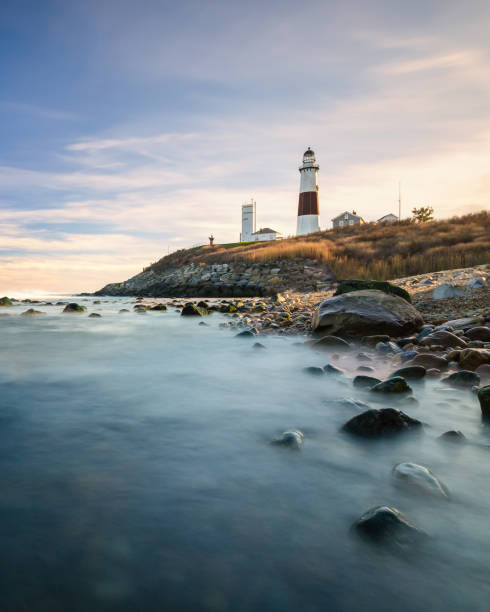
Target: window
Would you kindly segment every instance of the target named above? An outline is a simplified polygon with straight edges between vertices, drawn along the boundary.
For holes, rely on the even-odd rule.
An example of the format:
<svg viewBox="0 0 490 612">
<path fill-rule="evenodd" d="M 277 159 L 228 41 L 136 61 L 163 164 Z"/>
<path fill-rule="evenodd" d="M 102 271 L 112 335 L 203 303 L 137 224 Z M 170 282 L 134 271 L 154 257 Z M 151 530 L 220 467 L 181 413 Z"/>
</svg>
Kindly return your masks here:
<svg viewBox="0 0 490 612">
<path fill-rule="evenodd" d="M 339 226 L 343 226 L 344 224 L 343 220 L 340 220 L 339 222 Z"/>
<path fill-rule="evenodd" d="M 348 218 L 348 214 L 347 212 L 344 216 L 344 219 L 347 220 Z"/>
<path fill-rule="evenodd" d="M 354 220 L 352 219 L 350 220 L 349 221 L 349 225 L 353 225 L 354 224 Z"/>
</svg>

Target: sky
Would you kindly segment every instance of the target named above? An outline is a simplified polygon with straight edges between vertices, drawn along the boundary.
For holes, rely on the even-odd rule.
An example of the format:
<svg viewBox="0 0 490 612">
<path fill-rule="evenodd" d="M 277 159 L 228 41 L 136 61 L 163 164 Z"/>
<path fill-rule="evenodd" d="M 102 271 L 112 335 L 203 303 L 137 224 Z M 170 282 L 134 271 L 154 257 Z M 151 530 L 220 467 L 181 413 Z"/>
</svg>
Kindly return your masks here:
<svg viewBox="0 0 490 612">
<path fill-rule="evenodd" d="M 0 295 L 92 291 L 135 274 L 170 251 L 205 243 L 212 232 L 217 242 L 236 242 L 241 228 L 241 205 L 253 197 L 257 202 L 257 227 L 271 227 L 287 236 L 295 233 L 301 160 L 304 150 L 311 145 L 319 163 L 320 226 L 330 229 L 333 216 L 354 208 L 368 222 L 397 210 L 398 181 L 402 190 L 402 216 L 409 216 L 412 206 L 431 205 L 439 219 L 490 208 L 490 3 L 486 0 L 453 1 L 343 0 L 276 1 L 196 0 L 1 0 L 0 13 Z"/>
</svg>

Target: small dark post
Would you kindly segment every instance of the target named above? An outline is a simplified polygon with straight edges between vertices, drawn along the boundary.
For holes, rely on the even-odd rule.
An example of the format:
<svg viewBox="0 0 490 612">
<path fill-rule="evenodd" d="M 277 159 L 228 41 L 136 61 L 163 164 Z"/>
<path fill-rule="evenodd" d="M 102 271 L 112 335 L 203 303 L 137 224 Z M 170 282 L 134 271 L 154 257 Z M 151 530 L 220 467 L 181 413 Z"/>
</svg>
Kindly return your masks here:
<svg viewBox="0 0 490 612">
<path fill-rule="evenodd" d="M 210 243 L 209 246 L 212 247 L 214 246 L 214 236 L 212 235 L 208 238 Z"/>
</svg>

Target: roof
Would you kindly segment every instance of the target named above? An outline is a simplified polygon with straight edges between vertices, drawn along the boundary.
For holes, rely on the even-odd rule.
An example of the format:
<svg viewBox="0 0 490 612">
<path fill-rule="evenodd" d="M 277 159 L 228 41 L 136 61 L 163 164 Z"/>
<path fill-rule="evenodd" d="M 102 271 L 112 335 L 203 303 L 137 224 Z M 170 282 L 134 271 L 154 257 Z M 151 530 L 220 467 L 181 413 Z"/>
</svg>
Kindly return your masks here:
<svg viewBox="0 0 490 612">
<path fill-rule="evenodd" d="M 334 221 L 342 217 L 346 214 L 347 214 L 351 217 L 362 219 L 362 217 L 361 216 L 348 211 L 344 211 L 344 212 L 331 219 L 331 221 Z"/>
<path fill-rule="evenodd" d="M 378 221 L 382 221 L 384 219 L 388 217 L 396 217 L 394 218 L 398 219 L 398 216 L 392 213 L 388 213 L 388 214 L 382 216 Z"/>
<path fill-rule="evenodd" d="M 309 156 L 313 156 L 315 155 L 313 149 L 312 151 L 310 147 L 307 147 L 309 148 L 305 151 L 304 156 L 308 155 Z"/>
<path fill-rule="evenodd" d="M 253 233 L 252 235 L 263 234 L 267 234 L 271 233 L 278 234 L 281 232 L 278 232 L 270 228 L 261 228 L 261 229 Z"/>
</svg>

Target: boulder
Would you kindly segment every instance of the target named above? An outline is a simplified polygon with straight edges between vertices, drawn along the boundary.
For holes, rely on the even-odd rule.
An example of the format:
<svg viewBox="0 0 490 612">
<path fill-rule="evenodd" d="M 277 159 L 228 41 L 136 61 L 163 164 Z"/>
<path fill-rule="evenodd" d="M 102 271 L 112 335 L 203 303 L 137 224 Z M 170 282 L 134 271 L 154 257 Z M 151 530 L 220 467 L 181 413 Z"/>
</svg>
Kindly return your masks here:
<svg viewBox="0 0 490 612">
<path fill-rule="evenodd" d="M 461 351 L 459 355 L 459 360 L 460 367 L 466 370 L 474 370 L 481 365 L 490 363 L 490 350 L 485 349 L 471 348 L 466 348 Z"/>
<path fill-rule="evenodd" d="M 311 376 L 315 376 L 319 377 L 324 375 L 324 371 L 322 368 L 313 366 L 307 366 L 309 367 L 305 367 L 301 370 L 306 374 L 307 374 Z"/>
<path fill-rule="evenodd" d="M 247 338 L 254 337 L 257 335 L 251 330 L 245 330 L 236 334 L 235 337 L 240 338 Z"/>
<path fill-rule="evenodd" d="M 8 307 L 13 305 L 12 300 L 6 296 L 5 296 L 1 298 L 0 299 L 0 307 Z"/>
<path fill-rule="evenodd" d="M 322 302 L 313 315 L 312 326 L 314 332 L 318 335 L 335 335 L 343 337 L 356 337 L 365 336 L 366 332 L 378 334 L 384 334 L 396 337 L 406 335 L 418 330 L 423 324 L 422 316 L 413 306 L 403 299 L 397 296 L 389 295 L 381 291 L 373 290 L 356 291 L 330 298 Z"/>
<path fill-rule="evenodd" d="M 447 487 L 426 467 L 415 463 L 407 462 L 396 464 L 392 471 L 392 475 L 393 479 L 396 484 L 410 487 L 421 492 L 428 493 L 434 496 L 449 499 L 449 493 Z"/>
<path fill-rule="evenodd" d="M 478 326 L 470 329 L 465 332 L 465 336 L 471 340 L 477 340 L 485 342 L 490 342 L 490 327 Z"/>
<path fill-rule="evenodd" d="M 89 318 L 100 318 L 103 316 L 98 313 L 91 313 L 89 316 Z"/>
<path fill-rule="evenodd" d="M 455 285 L 446 283 L 447 284 L 442 284 L 433 290 L 432 298 L 436 300 L 441 299 L 446 299 L 451 298 L 460 297 L 464 295 L 464 291 L 459 287 Z"/>
<path fill-rule="evenodd" d="M 301 431 L 297 430 L 289 430 L 291 431 L 286 431 L 278 438 L 273 439 L 271 442 L 272 444 L 281 446 L 289 448 L 296 450 L 300 450 L 302 446 L 303 442 L 304 435 Z"/>
<path fill-rule="evenodd" d="M 257 349 L 266 349 L 265 345 L 259 342 L 255 342 L 252 348 Z"/>
<path fill-rule="evenodd" d="M 402 298 L 411 304 L 411 298 L 409 293 L 404 289 L 394 284 L 387 281 L 363 280 L 345 280 L 340 282 L 334 295 L 341 295 L 347 293 L 364 290 L 378 290 L 390 295 L 394 295 Z"/>
<path fill-rule="evenodd" d="M 47 314 L 45 312 L 39 311 L 32 308 L 29 309 L 21 313 L 21 316 L 35 316 Z"/>
<path fill-rule="evenodd" d="M 438 439 L 443 442 L 458 443 L 460 444 L 466 442 L 466 438 L 462 432 L 458 430 L 450 430 L 440 435 Z"/>
<path fill-rule="evenodd" d="M 482 414 L 482 417 L 486 419 L 490 419 L 490 384 L 479 389 L 477 396 L 480 403 L 481 410 Z"/>
<path fill-rule="evenodd" d="M 370 388 L 371 392 L 391 394 L 410 393 L 413 391 L 402 376 L 396 376 L 388 379 L 377 384 Z"/>
<path fill-rule="evenodd" d="M 452 373 L 441 381 L 455 387 L 472 389 L 470 388 L 476 385 L 479 385 L 480 381 L 479 375 L 474 372 L 467 370 L 463 370 Z"/>
<path fill-rule="evenodd" d="M 372 541 L 378 543 L 393 545 L 404 548 L 404 547 L 413 545 L 425 539 L 427 534 L 413 525 L 398 509 L 390 506 L 377 506 L 367 511 L 353 524 L 352 529 L 356 531 L 359 535 Z"/>
<path fill-rule="evenodd" d="M 125 314 L 131 312 L 127 309 L 124 308 L 119 310 L 119 314 Z"/>
<path fill-rule="evenodd" d="M 341 369 L 331 364 L 328 364 L 323 367 L 324 372 L 328 374 L 339 375 L 345 375 L 345 372 Z"/>
<path fill-rule="evenodd" d="M 84 306 L 82 306 L 76 303 L 68 303 L 63 310 L 63 313 L 70 313 L 68 314 L 75 313 L 82 313 L 86 311 L 88 309 Z"/>
<path fill-rule="evenodd" d="M 346 341 L 341 338 L 334 336 L 327 335 L 314 342 L 312 346 L 315 350 L 326 351 L 330 351 L 333 347 L 337 350 L 346 350 L 350 348 L 350 344 Z"/>
<path fill-rule="evenodd" d="M 426 374 L 426 368 L 422 366 L 418 365 L 403 367 L 395 371 L 389 378 L 398 377 L 402 377 L 407 380 L 416 380 L 424 378 Z"/>
<path fill-rule="evenodd" d="M 163 312 L 167 311 L 167 306 L 164 304 L 163 304 L 160 303 L 155 305 L 150 308 L 151 311 L 163 311 Z"/>
<path fill-rule="evenodd" d="M 401 433 L 410 430 L 420 430 L 422 426 L 421 422 L 411 417 L 399 410 L 391 408 L 383 409 L 371 409 L 353 418 L 343 425 L 342 430 L 361 437 L 374 438 Z"/>
<path fill-rule="evenodd" d="M 417 365 L 421 365 L 427 369 L 434 369 L 443 370 L 447 369 L 449 364 L 447 360 L 441 356 L 430 353 L 421 353 L 406 363 L 407 366 Z"/>
<path fill-rule="evenodd" d="M 378 334 L 379 335 L 373 335 L 365 336 L 361 338 L 361 344 L 367 346 L 375 347 L 378 343 L 383 342 L 389 342 L 390 340 L 390 336 L 386 335 L 382 335 Z"/>
<path fill-rule="evenodd" d="M 181 316 L 204 316 L 209 314 L 207 310 L 196 305 L 196 304 L 189 302 L 184 305 L 181 312 Z"/>
<path fill-rule="evenodd" d="M 420 340 L 419 344 L 423 346 L 427 346 L 436 345 L 441 346 L 445 348 L 462 348 L 466 347 L 467 343 L 463 340 L 454 334 L 448 331 L 443 330 L 439 331 L 436 331 L 426 336 Z"/>
<path fill-rule="evenodd" d="M 377 384 L 378 384 L 382 381 L 377 378 L 365 375 L 356 375 L 353 380 L 353 386 L 360 388 L 370 388 Z"/>
</svg>

